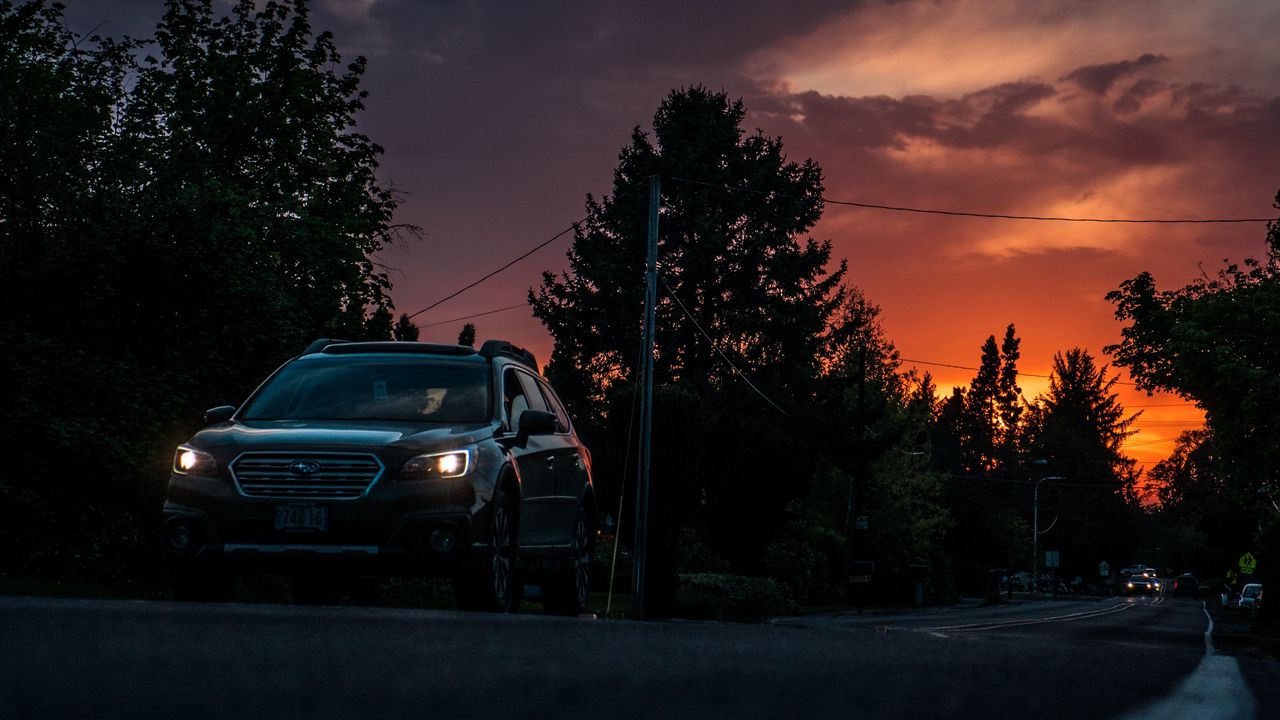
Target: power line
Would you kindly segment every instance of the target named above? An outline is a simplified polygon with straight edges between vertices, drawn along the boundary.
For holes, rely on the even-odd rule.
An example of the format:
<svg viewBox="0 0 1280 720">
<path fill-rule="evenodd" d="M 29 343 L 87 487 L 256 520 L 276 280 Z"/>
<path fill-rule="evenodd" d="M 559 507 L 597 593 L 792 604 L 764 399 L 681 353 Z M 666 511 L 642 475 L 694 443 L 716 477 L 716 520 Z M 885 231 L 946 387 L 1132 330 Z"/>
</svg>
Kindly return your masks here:
<svg viewBox="0 0 1280 720">
<path fill-rule="evenodd" d="M 432 309 L 493 277 L 562 237 L 579 226 L 586 218 L 577 221 L 547 240 L 535 246 L 525 253 L 462 288 L 407 316 L 410 319 Z"/>
<path fill-rule="evenodd" d="M 978 371 L 978 367 L 963 366 L 952 364 L 910 359 L 906 358 L 899 358 L 900 361 L 913 364 L 934 366 L 965 370 Z M 1048 379 L 1052 377 L 1051 375 L 1046 375 L 1026 373 L 1019 371 L 1017 374 L 1021 376 Z M 1135 386 L 1136 384 L 1132 382 L 1126 382 L 1116 381 L 1116 384 L 1130 386 Z"/>
<path fill-rule="evenodd" d="M 1064 222 L 1127 224 L 1210 224 L 1272 222 L 1276 218 L 1224 218 L 1202 219 L 1181 218 L 1175 219 L 1158 218 L 1152 219 L 1071 217 L 1059 216 L 1020 215 L 934 209 L 867 203 L 855 201 L 839 200 L 823 197 L 823 202 L 828 204 L 898 212 L 993 219 Z M 748 189 L 732 188 L 722 184 L 677 177 L 673 177 L 672 180 L 735 191 L 741 191 L 780 198 L 803 199 L 796 196 L 787 194 Z"/>
<path fill-rule="evenodd" d="M 453 319 L 435 322 L 418 326 L 421 330 L 428 328 L 476 318 L 512 310 L 519 308 L 528 307 L 528 303 L 520 303 L 518 304 L 474 314 Z"/>
<path fill-rule="evenodd" d="M 739 378 L 758 395 L 785 417 L 791 416 L 756 387 L 719 348 L 714 339 L 706 332 L 667 284 L 664 278 L 659 278 L 671 299 L 676 303 L 695 327 L 707 340 L 711 346 L 730 367 Z"/>
</svg>

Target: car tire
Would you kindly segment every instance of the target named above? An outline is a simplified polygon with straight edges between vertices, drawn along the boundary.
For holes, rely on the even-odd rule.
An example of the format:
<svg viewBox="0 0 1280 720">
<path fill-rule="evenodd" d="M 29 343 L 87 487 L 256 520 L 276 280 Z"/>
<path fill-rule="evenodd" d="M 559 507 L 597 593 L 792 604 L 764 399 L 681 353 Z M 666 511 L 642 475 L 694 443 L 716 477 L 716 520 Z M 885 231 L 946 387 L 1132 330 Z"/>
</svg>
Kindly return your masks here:
<svg viewBox="0 0 1280 720">
<path fill-rule="evenodd" d="M 169 583 L 172 600 L 180 602 L 224 602 L 230 600 L 234 575 L 220 568 L 205 567 L 188 564 L 175 564 L 169 568 Z"/>
<path fill-rule="evenodd" d="M 480 566 L 469 571 L 455 582 L 455 597 L 459 609 L 475 611 L 513 613 L 517 611 L 521 597 L 517 571 L 518 551 L 517 516 L 512 501 L 501 485 L 495 490 L 490 514 L 488 551 Z"/>
<path fill-rule="evenodd" d="M 573 548 L 568 567 L 547 577 L 541 585 L 544 609 L 549 614 L 576 616 L 586 611 L 592 587 L 592 570 L 594 562 L 594 535 L 586 507 L 579 506 L 573 536 Z"/>
</svg>

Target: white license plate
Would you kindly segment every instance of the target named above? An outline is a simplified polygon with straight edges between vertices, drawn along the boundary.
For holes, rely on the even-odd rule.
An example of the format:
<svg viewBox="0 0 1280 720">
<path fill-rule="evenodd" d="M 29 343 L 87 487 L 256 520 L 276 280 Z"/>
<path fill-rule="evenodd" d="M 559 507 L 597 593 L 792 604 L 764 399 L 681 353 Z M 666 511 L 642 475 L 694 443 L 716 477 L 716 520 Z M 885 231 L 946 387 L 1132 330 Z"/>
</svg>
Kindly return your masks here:
<svg viewBox="0 0 1280 720">
<path fill-rule="evenodd" d="M 274 525 L 276 530 L 303 532 L 312 532 L 327 531 L 329 524 L 329 507 L 312 504 L 298 504 L 292 503 L 275 506 L 275 520 Z"/>
</svg>

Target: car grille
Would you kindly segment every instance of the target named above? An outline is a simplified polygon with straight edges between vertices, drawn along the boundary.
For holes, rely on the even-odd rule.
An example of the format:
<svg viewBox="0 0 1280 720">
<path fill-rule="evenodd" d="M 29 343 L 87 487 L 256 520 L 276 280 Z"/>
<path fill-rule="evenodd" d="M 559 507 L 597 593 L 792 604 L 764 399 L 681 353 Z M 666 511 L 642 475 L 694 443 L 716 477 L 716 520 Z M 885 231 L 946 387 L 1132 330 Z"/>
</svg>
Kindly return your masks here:
<svg viewBox="0 0 1280 720">
<path fill-rule="evenodd" d="M 244 453 L 231 463 L 231 474 L 244 494 L 253 497 L 337 499 L 353 499 L 363 496 L 382 473 L 383 466 L 376 456 L 365 454 L 320 454 Z"/>
</svg>

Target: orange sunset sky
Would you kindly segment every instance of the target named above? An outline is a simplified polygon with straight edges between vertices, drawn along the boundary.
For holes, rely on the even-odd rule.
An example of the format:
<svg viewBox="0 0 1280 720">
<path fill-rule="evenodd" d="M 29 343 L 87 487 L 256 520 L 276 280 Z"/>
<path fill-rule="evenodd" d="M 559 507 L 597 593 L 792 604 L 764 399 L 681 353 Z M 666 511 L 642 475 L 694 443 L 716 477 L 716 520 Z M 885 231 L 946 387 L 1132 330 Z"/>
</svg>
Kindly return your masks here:
<svg viewBox="0 0 1280 720">
<path fill-rule="evenodd" d="M 583 215 L 585 194 L 608 195 L 617 156 L 635 126 L 645 127 L 669 90 L 697 83 L 741 98 L 749 110 L 747 126 L 781 138 L 791 159 L 813 158 L 823 167 L 829 200 L 1003 214 L 1120 218 L 1275 218 L 1272 203 L 1280 184 L 1280 4 L 1274 0 L 849 2 L 418 2 L 414 0 L 315 0 L 312 25 L 333 31 L 345 57 L 368 56 L 367 103 L 359 128 L 385 147 L 381 176 L 404 194 L 397 220 L 422 226 L 426 237 L 380 254 L 393 282 L 397 312 L 416 312 L 555 235 Z M 830 205 L 812 236 L 834 241 L 834 256 L 849 259 L 849 279 L 882 308 L 885 330 L 906 359 L 975 367 L 983 340 L 1013 322 L 1022 340 L 1021 371 L 1047 375 L 1054 352 L 1080 345 L 1099 358 L 1121 329 L 1103 295 L 1145 269 L 1167 290 L 1264 250 L 1265 222 L 1221 225 L 1104 225 L 938 217 Z M 519 304 L 544 270 L 564 271 L 568 236 L 475 289 L 417 317 L 423 340 L 453 342 L 463 322 L 449 320 Z M 1123 403 L 1145 411 L 1127 448 L 1146 467 L 1167 455 L 1178 432 L 1199 425 L 1200 413 L 1177 398 L 1120 387 Z M 147 34 L 162 11 L 161 0 L 68 1 L 67 21 L 79 32 Z M 475 318 L 480 338 L 505 337 L 548 359 L 551 339 L 524 307 Z M 968 383 L 973 371 L 923 365 L 943 390 Z M 1029 399 L 1044 389 L 1046 380 L 1025 376 L 1020 384 Z"/>
</svg>

